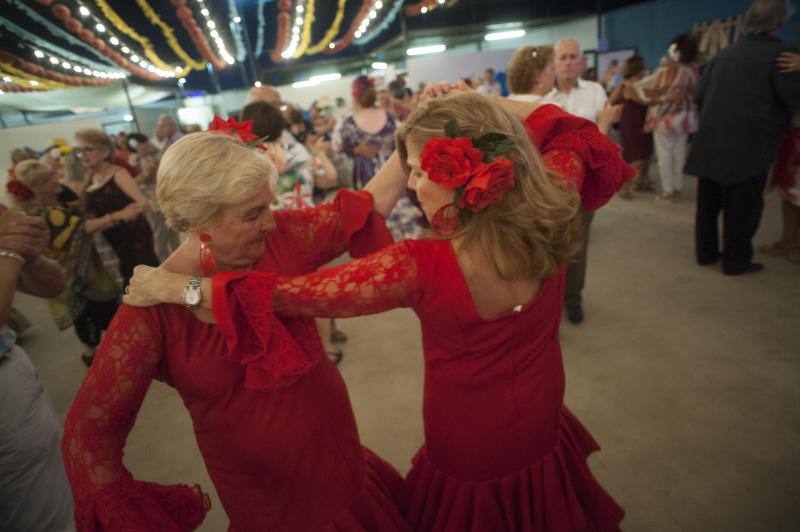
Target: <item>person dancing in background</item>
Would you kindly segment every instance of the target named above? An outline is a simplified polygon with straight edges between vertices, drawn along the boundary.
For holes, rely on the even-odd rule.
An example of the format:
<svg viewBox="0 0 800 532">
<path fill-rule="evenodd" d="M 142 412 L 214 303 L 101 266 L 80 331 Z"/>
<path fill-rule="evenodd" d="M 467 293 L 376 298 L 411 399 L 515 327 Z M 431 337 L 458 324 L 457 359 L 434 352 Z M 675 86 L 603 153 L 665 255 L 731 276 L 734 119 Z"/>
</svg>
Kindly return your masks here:
<svg viewBox="0 0 800 532">
<path fill-rule="evenodd" d="M 241 350 L 271 329 L 263 311 L 270 308 L 280 315 L 342 317 L 376 313 L 399 307 L 412 307 L 421 321 L 426 367 L 424 409 L 426 443 L 414 459 L 401 495 L 401 506 L 414 531 L 617 530 L 624 513 L 591 475 L 585 458 L 599 447 L 584 427 L 563 405 L 564 377 L 558 334 L 564 286 L 565 262 L 580 249 L 580 206 L 592 211 L 606 202 L 635 172 L 618 157 L 619 148 L 588 121 L 568 115 L 550 104 L 541 107 L 477 94 L 457 93 L 424 101 L 398 132 L 398 155 L 391 158 L 386 167 L 404 165 L 435 235 L 432 239 L 406 240 L 352 263 L 298 277 L 243 271 L 226 272 L 200 282 L 204 307 L 211 308 L 222 333 Z M 125 300 L 140 305 L 178 301 L 187 276 L 140 266 Z M 549 172 L 530 141 L 529 134 L 542 149 Z"/>
<path fill-rule="evenodd" d="M 117 310 L 122 293 L 122 287 L 113 273 L 113 269 L 118 267 L 118 263 L 104 264 L 95 249 L 92 234 L 112 227 L 117 223 L 135 219 L 141 212 L 137 205 L 132 204 L 98 218 L 86 219 L 78 208 L 61 205 L 58 200 L 60 186 L 57 175 L 49 165 L 33 160 L 20 162 L 15 168 L 17 183 L 11 183 L 16 203 L 29 214 L 40 216 L 46 223 L 52 238 L 45 249 L 46 256 L 57 261 L 64 271 L 67 288 L 56 297 L 47 299 L 48 308 L 60 331 L 73 326 L 84 347 L 84 352 L 81 357 L 85 365 L 90 366 L 103 334 Z"/>
<path fill-rule="evenodd" d="M 354 112 L 345 119 L 341 127 L 342 151 L 354 159 L 354 182 L 357 189 L 363 188 L 386 162 L 395 150 L 394 135 L 397 127 L 394 117 L 385 110 L 375 107 L 377 96 L 374 85 L 374 81 L 366 76 L 359 76 L 353 81 L 352 90 Z M 421 228 L 417 221 L 420 214 L 409 198 L 402 197 L 386 222 L 395 239 L 416 238 L 421 235 Z"/>
<path fill-rule="evenodd" d="M 636 169 L 635 187 L 637 191 L 653 191 L 649 176 L 650 161 L 653 150 L 653 135 L 644 131 L 644 125 L 648 109 L 647 105 L 649 101 L 641 96 L 636 89 L 636 85 L 646 74 L 644 58 L 640 56 L 634 56 L 627 59 L 623 64 L 621 71 L 623 82 L 616 87 L 608 99 L 611 104 L 622 104 L 622 109 L 619 123 L 620 139 L 623 150 L 622 155 L 623 159 Z M 632 199 L 633 195 L 627 184 L 619 195 L 625 199 Z"/>
<path fill-rule="evenodd" d="M 75 151 L 88 171 L 86 195 L 86 213 L 89 218 L 102 218 L 133 204 L 138 207 L 140 214 L 147 210 L 147 200 L 128 171 L 110 162 L 113 155 L 113 145 L 108 135 L 97 129 L 84 129 L 76 132 L 75 136 L 78 146 Z M 119 258 L 121 275 L 125 285 L 129 280 L 136 264 L 159 265 L 159 260 L 155 254 L 152 229 L 144 216 L 138 216 L 132 219 L 114 220 L 113 226 L 103 230 L 103 235 Z"/>
</svg>

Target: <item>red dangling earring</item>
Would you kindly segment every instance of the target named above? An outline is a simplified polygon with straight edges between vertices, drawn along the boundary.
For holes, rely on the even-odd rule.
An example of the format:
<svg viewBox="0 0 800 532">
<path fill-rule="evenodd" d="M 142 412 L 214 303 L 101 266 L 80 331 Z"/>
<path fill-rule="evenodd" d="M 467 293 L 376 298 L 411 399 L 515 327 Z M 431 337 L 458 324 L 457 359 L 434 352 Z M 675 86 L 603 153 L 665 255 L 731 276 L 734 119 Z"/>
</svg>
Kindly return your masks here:
<svg viewBox="0 0 800 532">
<path fill-rule="evenodd" d="M 431 228 L 438 234 L 445 237 L 450 237 L 456 232 L 460 224 L 460 221 L 457 208 L 452 204 L 448 204 L 438 209 L 430 221 Z"/>
<path fill-rule="evenodd" d="M 199 256 L 200 263 L 202 272 L 205 277 L 212 277 L 216 272 L 216 263 L 214 255 L 209 245 L 210 237 L 208 234 L 201 234 L 199 238 L 201 242 Z"/>
</svg>

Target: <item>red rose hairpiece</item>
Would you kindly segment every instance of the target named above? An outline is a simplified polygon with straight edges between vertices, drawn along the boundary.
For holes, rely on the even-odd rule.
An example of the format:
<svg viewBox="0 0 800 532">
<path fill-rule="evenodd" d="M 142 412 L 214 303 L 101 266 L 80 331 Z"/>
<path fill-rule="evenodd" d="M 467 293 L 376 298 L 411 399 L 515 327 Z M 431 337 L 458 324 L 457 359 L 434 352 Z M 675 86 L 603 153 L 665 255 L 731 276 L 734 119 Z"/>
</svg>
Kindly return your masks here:
<svg viewBox="0 0 800 532">
<path fill-rule="evenodd" d="M 207 131 L 213 131 L 237 137 L 245 144 L 252 147 L 260 144 L 266 140 L 260 138 L 252 132 L 253 124 L 251 120 L 239 122 L 231 116 L 227 121 L 216 115 L 215 115 Z"/>
<path fill-rule="evenodd" d="M 446 137 L 432 138 L 426 142 L 421 155 L 421 169 L 427 173 L 430 180 L 449 190 L 456 190 L 458 195 L 457 204 L 459 208 L 478 212 L 490 205 L 501 202 L 506 191 L 515 187 L 515 175 L 513 162 L 504 156 L 515 146 L 513 140 L 500 133 L 490 133 L 477 137 L 460 129 L 456 120 L 452 119 L 445 126 Z"/>
<path fill-rule="evenodd" d="M 17 179 L 13 179 L 7 182 L 6 187 L 7 192 L 14 195 L 18 200 L 22 201 L 26 201 L 33 196 L 33 191 L 27 186 L 23 183 Z"/>
</svg>

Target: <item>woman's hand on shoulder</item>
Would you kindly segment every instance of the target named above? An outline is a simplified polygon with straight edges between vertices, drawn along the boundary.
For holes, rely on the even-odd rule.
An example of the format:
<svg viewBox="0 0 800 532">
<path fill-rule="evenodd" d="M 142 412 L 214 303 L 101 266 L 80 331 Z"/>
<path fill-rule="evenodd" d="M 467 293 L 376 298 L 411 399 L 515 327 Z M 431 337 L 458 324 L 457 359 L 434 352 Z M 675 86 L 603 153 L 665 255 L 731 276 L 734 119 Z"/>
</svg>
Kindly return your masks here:
<svg viewBox="0 0 800 532">
<path fill-rule="evenodd" d="M 776 60 L 777 65 L 780 71 L 784 73 L 800 71 L 800 53 L 786 52 L 782 52 Z"/>
<path fill-rule="evenodd" d="M 463 79 L 460 79 L 456 84 L 444 81 L 440 83 L 428 84 L 418 98 L 420 102 L 439 97 L 455 92 L 474 92 L 474 90 L 467 86 Z"/>
<path fill-rule="evenodd" d="M 123 297 L 123 303 L 137 307 L 147 307 L 165 303 L 181 303 L 181 287 L 186 284 L 181 281 L 185 276 L 173 273 L 161 268 L 140 265 L 135 267 L 133 275 Z"/>
</svg>

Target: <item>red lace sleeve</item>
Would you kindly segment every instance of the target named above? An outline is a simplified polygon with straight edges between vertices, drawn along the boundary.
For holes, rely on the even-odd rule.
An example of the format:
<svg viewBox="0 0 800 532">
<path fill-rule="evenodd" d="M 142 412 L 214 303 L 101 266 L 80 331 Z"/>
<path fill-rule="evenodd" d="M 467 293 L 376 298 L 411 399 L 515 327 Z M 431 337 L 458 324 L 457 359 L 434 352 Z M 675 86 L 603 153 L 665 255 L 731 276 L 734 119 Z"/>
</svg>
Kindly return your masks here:
<svg viewBox="0 0 800 532">
<path fill-rule="evenodd" d="M 623 184 L 634 177 L 636 171 L 624 162 L 620 156 L 621 148 L 598 130 L 596 125 L 590 121 L 569 114 L 554 105 L 544 105 L 537 108 L 525 121 L 530 138 L 542 154 L 544 163 L 565 182 L 574 185 L 580 193 L 583 207 L 585 211 L 594 211 L 608 202 Z"/>
<path fill-rule="evenodd" d="M 281 212 L 276 214 L 282 228 L 295 242 L 297 248 L 307 255 L 313 270 L 329 262 L 340 255 L 346 250 L 354 257 L 361 257 L 385 247 L 393 242 L 391 234 L 386 227 L 384 219 L 373 208 L 373 198 L 368 192 L 341 190 L 332 202 L 313 208 Z"/>
<path fill-rule="evenodd" d="M 194 530 L 201 524 L 210 506 L 209 499 L 198 486 L 174 485 L 165 486 L 136 480 L 123 465 L 123 447 L 161 359 L 160 328 L 153 323 L 146 310 L 122 306 L 112 322 L 89 371 L 68 413 L 62 444 L 62 454 L 75 499 L 75 516 L 78 531 L 161 531 L 180 532 Z"/>
<path fill-rule="evenodd" d="M 418 262 L 412 251 L 410 242 L 404 240 L 367 257 L 333 268 L 327 268 L 311 274 L 295 277 L 278 277 L 266 278 L 265 274 L 241 272 L 238 276 L 218 275 L 213 278 L 213 309 L 215 317 L 221 329 L 233 328 L 238 313 L 257 318 L 250 325 L 270 326 L 258 317 L 265 311 L 263 303 L 258 301 L 267 298 L 273 302 L 273 309 L 277 314 L 288 316 L 346 317 L 376 313 L 399 307 L 415 307 L 421 298 Z M 256 292 L 260 293 L 257 298 L 245 294 Z M 267 292 L 272 292 L 272 298 L 267 296 Z"/>
<path fill-rule="evenodd" d="M 307 353 L 286 328 L 272 313 L 273 290 L 276 282 L 276 274 L 254 271 L 232 271 L 215 275 L 212 285 L 212 310 L 220 331 L 226 342 L 228 360 L 245 366 L 244 386 L 249 389 L 285 388 L 306 372 L 317 362 L 313 354 Z M 313 329 L 306 334 L 315 334 Z"/>
</svg>

